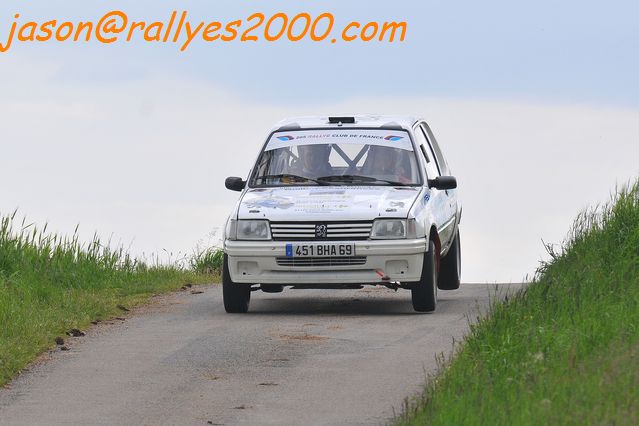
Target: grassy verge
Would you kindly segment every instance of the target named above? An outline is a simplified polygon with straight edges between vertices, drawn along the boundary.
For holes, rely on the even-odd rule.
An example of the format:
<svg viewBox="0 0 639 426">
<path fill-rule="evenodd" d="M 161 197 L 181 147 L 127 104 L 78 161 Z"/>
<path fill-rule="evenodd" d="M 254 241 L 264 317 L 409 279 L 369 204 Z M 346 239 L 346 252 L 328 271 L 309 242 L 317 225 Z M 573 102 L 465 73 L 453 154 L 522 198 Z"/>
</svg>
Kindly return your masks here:
<svg viewBox="0 0 639 426">
<path fill-rule="evenodd" d="M 102 245 L 98 239 L 94 239 L 90 244 L 82 245 L 76 236 L 69 238 L 46 234 L 46 228 L 39 232 L 35 227 L 15 223 L 14 216 L 0 217 L 0 386 L 6 383 L 39 354 L 55 345 L 56 337 L 66 337 L 65 332 L 73 328 L 83 329 L 89 326 L 91 322 L 122 314 L 121 306 L 127 308 L 143 302 L 151 295 L 178 289 L 188 283 L 194 284 L 216 282 L 218 270 L 202 253 L 196 253 L 190 263 L 202 267 L 189 269 L 178 265 L 161 265 L 149 266 L 129 256 L 121 250 L 113 250 Z"/>
<path fill-rule="evenodd" d="M 488 316 L 472 327 L 469 335 L 452 359 L 428 385 L 420 401 L 396 421 L 403 424 L 639 424 L 639 183 L 622 190 L 604 207 L 580 214 L 560 251 L 548 246 L 552 259 L 540 268 L 532 284 L 507 301 L 494 303 Z"/>
</svg>

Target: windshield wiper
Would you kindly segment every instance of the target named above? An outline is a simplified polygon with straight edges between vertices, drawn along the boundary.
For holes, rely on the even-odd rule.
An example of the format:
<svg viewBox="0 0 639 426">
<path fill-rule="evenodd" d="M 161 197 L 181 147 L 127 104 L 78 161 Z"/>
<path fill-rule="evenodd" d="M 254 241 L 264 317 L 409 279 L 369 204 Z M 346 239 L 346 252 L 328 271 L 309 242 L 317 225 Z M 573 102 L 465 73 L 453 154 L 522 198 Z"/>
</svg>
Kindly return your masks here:
<svg viewBox="0 0 639 426">
<path fill-rule="evenodd" d="M 373 177 L 357 175 L 334 175 L 330 176 L 320 177 L 316 180 L 326 182 L 341 182 L 339 181 L 350 183 L 357 181 L 365 182 L 369 183 L 380 182 L 386 183 L 393 186 L 406 186 L 409 184 L 389 180 L 381 179 Z"/>
<path fill-rule="evenodd" d="M 288 174 L 284 173 L 285 174 L 265 175 L 256 177 L 256 180 L 261 180 L 263 184 L 265 179 L 279 179 L 288 178 L 296 180 L 310 181 L 318 184 L 319 185 L 328 185 L 328 182 L 322 182 L 321 180 L 292 174 Z"/>
<path fill-rule="evenodd" d="M 352 182 L 357 180 L 367 182 L 373 182 L 378 179 L 370 177 L 365 176 L 355 175 L 332 175 L 330 176 L 319 177 L 318 180 L 326 182 L 340 182 L 338 181 Z"/>
</svg>

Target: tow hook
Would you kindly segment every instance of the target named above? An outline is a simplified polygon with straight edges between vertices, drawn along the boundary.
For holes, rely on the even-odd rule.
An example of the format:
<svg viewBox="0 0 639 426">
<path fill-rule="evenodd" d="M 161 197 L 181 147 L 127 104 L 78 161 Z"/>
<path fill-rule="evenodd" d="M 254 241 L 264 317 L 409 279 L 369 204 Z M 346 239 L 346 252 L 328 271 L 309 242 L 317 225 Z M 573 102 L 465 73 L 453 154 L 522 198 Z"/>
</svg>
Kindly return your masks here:
<svg viewBox="0 0 639 426">
<path fill-rule="evenodd" d="M 395 282 L 387 282 L 389 283 L 385 283 L 384 286 L 390 289 L 393 289 L 396 293 L 400 287 L 399 283 Z"/>
<path fill-rule="evenodd" d="M 378 269 L 374 271 L 380 277 L 382 281 L 388 282 L 390 281 L 390 277 L 387 276 L 382 270 Z"/>
<path fill-rule="evenodd" d="M 391 278 L 387 275 L 383 271 L 378 269 L 379 270 L 375 270 L 375 272 L 380 278 L 383 282 L 383 285 L 388 288 L 397 291 L 400 287 L 399 283 L 395 281 L 391 281 Z"/>
</svg>

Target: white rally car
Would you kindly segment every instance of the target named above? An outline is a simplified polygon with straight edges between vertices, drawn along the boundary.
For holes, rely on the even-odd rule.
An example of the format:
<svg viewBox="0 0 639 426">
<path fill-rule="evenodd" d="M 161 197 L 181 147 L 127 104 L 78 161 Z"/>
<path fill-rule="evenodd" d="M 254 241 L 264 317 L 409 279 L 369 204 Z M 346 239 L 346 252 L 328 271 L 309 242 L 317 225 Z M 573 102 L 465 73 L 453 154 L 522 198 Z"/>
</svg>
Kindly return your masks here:
<svg viewBox="0 0 639 426">
<path fill-rule="evenodd" d="M 411 289 L 413 308 L 421 312 L 434 311 L 437 300 L 437 289 L 450 290 L 460 288 L 461 255 L 459 229 L 461 207 L 457 197 L 457 184 L 428 125 L 425 121 L 403 116 L 296 117 L 280 122 L 269 134 L 247 181 L 237 177 L 226 178 L 226 188 L 243 192 L 226 224 L 224 234 L 223 295 L 226 312 L 247 313 L 251 291 L 280 292 L 286 286 L 297 288 L 360 288 L 364 285 L 381 285 L 395 289 Z"/>
</svg>

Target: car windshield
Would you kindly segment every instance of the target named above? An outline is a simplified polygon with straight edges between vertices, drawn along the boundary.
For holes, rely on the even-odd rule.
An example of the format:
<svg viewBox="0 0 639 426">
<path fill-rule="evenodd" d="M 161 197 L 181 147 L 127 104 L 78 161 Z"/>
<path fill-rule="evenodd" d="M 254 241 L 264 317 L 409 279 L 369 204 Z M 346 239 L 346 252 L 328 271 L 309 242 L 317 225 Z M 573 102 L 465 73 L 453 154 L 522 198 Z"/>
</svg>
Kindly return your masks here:
<svg viewBox="0 0 639 426">
<path fill-rule="evenodd" d="M 305 130 L 274 133 L 259 158 L 251 179 L 251 186 L 358 185 L 421 185 L 421 179 L 411 141 L 407 132 L 403 131 L 348 129 L 331 129 L 329 130 Z"/>
</svg>

